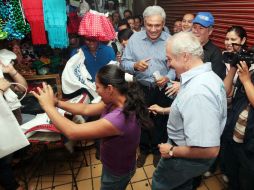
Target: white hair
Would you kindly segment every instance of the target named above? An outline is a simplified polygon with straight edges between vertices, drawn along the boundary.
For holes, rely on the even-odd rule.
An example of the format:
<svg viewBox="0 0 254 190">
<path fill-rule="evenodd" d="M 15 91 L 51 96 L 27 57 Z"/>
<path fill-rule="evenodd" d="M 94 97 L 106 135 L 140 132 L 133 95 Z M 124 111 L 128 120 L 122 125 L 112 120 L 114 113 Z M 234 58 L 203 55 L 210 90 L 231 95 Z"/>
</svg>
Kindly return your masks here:
<svg viewBox="0 0 254 190">
<path fill-rule="evenodd" d="M 143 15 L 144 19 L 146 17 L 157 15 L 160 15 L 163 19 L 165 22 L 166 18 L 166 14 L 163 8 L 159 6 L 149 6 L 144 10 Z"/>
<path fill-rule="evenodd" d="M 180 32 L 175 34 L 168 40 L 171 42 L 172 48 L 172 53 L 173 55 L 177 55 L 183 53 L 188 53 L 194 56 L 200 57 L 202 59 L 204 54 L 203 52 L 203 48 L 200 43 L 200 42 L 196 36 L 191 32 Z"/>
</svg>

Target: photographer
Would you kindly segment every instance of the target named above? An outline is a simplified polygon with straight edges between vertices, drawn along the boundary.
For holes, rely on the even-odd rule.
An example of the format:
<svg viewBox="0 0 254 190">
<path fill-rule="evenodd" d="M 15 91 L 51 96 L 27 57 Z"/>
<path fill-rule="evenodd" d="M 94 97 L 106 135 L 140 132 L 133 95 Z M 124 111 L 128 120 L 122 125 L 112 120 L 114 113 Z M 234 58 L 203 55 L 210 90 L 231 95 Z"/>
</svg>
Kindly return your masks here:
<svg viewBox="0 0 254 190">
<path fill-rule="evenodd" d="M 226 51 L 223 52 L 223 59 L 227 69 L 227 74 L 230 69 L 230 65 L 235 65 L 235 68 L 237 63 L 239 63 L 239 60 L 245 60 L 249 68 L 249 70 L 253 69 L 253 65 L 250 63 L 254 61 L 253 53 L 251 53 L 251 51 L 246 50 L 247 48 L 246 41 L 247 43 L 247 34 L 244 28 L 240 26 L 233 26 L 229 28 L 228 28 L 225 39 L 225 45 Z M 228 107 L 230 110 L 232 99 L 233 91 L 231 91 L 228 95 Z M 237 72 L 233 80 L 233 85 L 235 84 L 238 76 Z"/>
<path fill-rule="evenodd" d="M 232 53 L 238 53 L 244 48 L 246 48 L 247 35 L 246 31 L 243 27 L 239 26 L 232 26 L 227 30 L 225 40 L 225 49 L 227 49 L 223 52 L 223 56 L 227 71 L 227 74 L 230 68 L 230 63 L 226 60 L 229 54 L 230 55 Z M 237 75 L 236 74 L 233 81 L 234 81 L 235 84 L 237 77 Z M 232 96 L 232 93 L 229 95 Z"/>
<path fill-rule="evenodd" d="M 222 138 L 222 142 L 224 146 L 224 150 L 222 152 L 222 156 L 225 161 L 225 172 L 229 179 L 229 189 L 236 190 L 245 190 L 254 189 L 254 183 L 253 179 L 254 173 L 254 111 L 253 107 L 254 105 L 254 73 L 250 71 L 248 66 L 245 61 L 240 61 L 236 66 L 232 64 L 230 65 L 230 69 L 224 81 L 225 87 L 228 96 L 233 90 L 232 106 L 232 110 L 228 113 L 228 118 Z M 237 72 L 238 78 L 234 86 L 233 84 L 233 79 Z"/>
<path fill-rule="evenodd" d="M 230 69 L 230 63 L 231 65 L 233 60 L 232 58 L 237 55 L 237 53 L 241 52 L 243 48 L 246 48 L 247 34 L 244 28 L 240 26 L 230 26 L 232 27 L 228 28 L 226 34 L 224 43 L 225 45 L 225 50 L 223 53 L 223 60 L 226 66 L 226 72 L 228 73 Z M 221 152 L 219 157 L 209 170 L 209 171 L 204 174 L 205 177 L 208 177 L 212 175 L 216 171 L 218 164 L 219 164 L 221 172 L 222 172 L 222 178 L 227 184 L 228 180 L 227 175 L 223 175 L 225 174 L 225 166 L 223 157 L 221 157 Z M 233 90 L 231 90 L 227 95 L 227 103 L 228 113 L 232 107 L 232 100 Z M 239 75 L 235 74 L 232 85 L 235 85 L 238 76 Z M 224 148 L 224 144 L 221 144 L 221 149 L 220 151 L 222 152 Z M 237 60 L 235 60 L 234 59 L 235 65 Z"/>
</svg>

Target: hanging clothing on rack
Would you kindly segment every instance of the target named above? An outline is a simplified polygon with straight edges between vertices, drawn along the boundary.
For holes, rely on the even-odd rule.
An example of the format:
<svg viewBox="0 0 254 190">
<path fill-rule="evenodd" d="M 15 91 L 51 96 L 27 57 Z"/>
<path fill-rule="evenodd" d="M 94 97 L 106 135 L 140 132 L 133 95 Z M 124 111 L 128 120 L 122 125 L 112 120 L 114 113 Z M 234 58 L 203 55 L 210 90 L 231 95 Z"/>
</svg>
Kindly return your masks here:
<svg viewBox="0 0 254 190">
<path fill-rule="evenodd" d="M 1 30 L 4 32 L 5 32 L 3 37 L 6 38 L 6 36 L 8 40 L 18 39 L 20 40 L 24 38 L 30 31 L 30 27 L 28 23 L 26 22 L 21 5 L 20 0 L 5 1 L 1 0 L 0 1 L 0 16 L 2 20 L 1 24 L 2 26 Z M 2 35 L 4 34 L 2 33 L 1 33 Z"/>
<path fill-rule="evenodd" d="M 29 0 L 22 0 L 22 4 L 25 15 L 29 23 L 31 28 L 32 42 L 35 45 L 43 44 L 47 44 L 47 40 L 45 31 L 44 22 L 43 11 L 42 0 L 31 1 Z"/>
<path fill-rule="evenodd" d="M 60 0 L 43 0 L 43 4 L 44 18 L 45 28 L 48 33 L 48 35 L 49 45 L 53 48 L 65 48 L 68 46 L 69 42 L 67 31 L 67 22 L 66 5 L 66 1 Z"/>
<path fill-rule="evenodd" d="M 109 15 L 107 14 L 100 13 L 96 11 L 91 10 L 85 14 L 80 23 L 79 30 L 79 34 L 84 36 L 88 38 L 93 38 L 99 41 L 109 41 L 115 39 L 116 34 L 112 25 L 108 19 L 107 16 Z"/>
<path fill-rule="evenodd" d="M 77 12 L 70 12 L 68 16 L 69 19 L 68 24 L 68 33 L 75 34 L 79 33 L 78 32 L 80 21 L 79 16 L 78 18 Z"/>
</svg>

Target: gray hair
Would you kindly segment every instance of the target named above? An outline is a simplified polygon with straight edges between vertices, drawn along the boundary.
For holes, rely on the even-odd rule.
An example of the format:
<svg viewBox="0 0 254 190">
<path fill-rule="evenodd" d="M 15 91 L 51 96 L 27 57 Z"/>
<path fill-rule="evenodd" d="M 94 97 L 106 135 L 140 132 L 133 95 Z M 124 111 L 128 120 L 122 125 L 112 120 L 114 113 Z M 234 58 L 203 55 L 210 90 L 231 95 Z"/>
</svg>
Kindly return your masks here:
<svg viewBox="0 0 254 190">
<path fill-rule="evenodd" d="M 191 32 L 181 32 L 177 33 L 170 38 L 169 39 L 172 43 L 172 54 L 177 55 L 181 53 L 188 53 L 194 56 L 200 57 L 202 59 L 204 55 L 203 48 L 200 43 L 200 42 L 196 36 Z"/>
<path fill-rule="evenodd" d="M 166 18 L 166 14 L 163 8 L 159 6 L 149 6 L 144 10 L 143 15 L 144 19 L 146 17 L 157 15 L 160 15 L 163 19 L 165 22 Z"/>
</svg>

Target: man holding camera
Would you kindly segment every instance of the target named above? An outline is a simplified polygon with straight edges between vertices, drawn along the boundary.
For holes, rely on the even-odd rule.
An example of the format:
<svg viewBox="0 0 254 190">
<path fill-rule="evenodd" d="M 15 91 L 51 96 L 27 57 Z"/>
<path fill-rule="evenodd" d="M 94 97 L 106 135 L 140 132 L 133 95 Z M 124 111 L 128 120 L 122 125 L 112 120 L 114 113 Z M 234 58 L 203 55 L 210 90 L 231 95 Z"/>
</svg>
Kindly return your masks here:
<svg viewBox="0 0 254 190">
<path fill-rule="evenodd" d="M 228 117 L 227 123 L 222 137 L 224 148 L 222 152 L 222 155 L 224 159 L 225 173 L 229 179 L 229 189 L 234 190 L 250 190 L 254 189 L 254 183 L 253 179 L 254 173 L 254 110 L 254 75 L 253 70 L 249 71 L 250 63 L 248 66 L 245 61 L 240 61 L 235 65 L 230 65 L 230 69 L 224 81 L 225 86 L 227 94 L 231 93 L 233 87 L 234 89 L 231 112 L 229 112 Z M 236 83 L 237 84 L 233 85 L 233 79 L 237 72 L 238 78 Z"/>
</svg>

